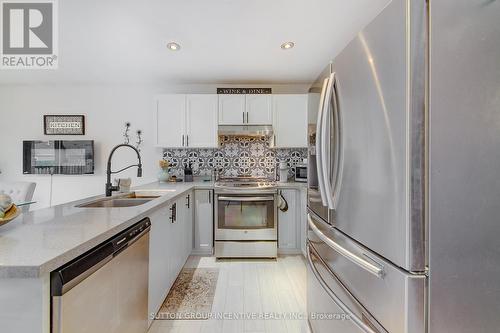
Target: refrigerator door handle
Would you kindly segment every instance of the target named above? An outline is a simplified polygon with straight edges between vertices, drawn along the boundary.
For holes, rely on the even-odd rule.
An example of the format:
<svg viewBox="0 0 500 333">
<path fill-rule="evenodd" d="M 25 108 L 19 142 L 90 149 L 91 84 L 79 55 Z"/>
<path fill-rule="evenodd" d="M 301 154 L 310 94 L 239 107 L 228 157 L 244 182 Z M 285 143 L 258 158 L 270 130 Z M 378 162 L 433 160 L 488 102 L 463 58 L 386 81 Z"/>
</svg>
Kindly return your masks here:
<svg viewBox="0 0 500 333">
<path fill-rule="evenodd" d="M 315 224 L 310 215 L 310 214 L 307 215 L 308 221 L 309 226 L 316 236 L 320 238 L 321 240 L 333 250 L 339 254 L 370 273 L 381 279 L 384 277 L 384 272 L 383 268 L 378 266 L 367 260 L 351 252 L 335 242 L 324 234 Z"/>
<path fill-rule="evenodd" d="M 325 291 L 339 308 L 346 314 L 349 316 L 350 320 L 363 331 L 366 333 L 386 333 L 386 331 L 375 330 L 369 326 L 352 311 L 350 310 L 348 306 L 344 304 L 340 298 L 332 291 L 328 285 L 321 276 L 312 259 L 311 254 L 311 247 L 308 242 L 306 246 L 307 260 L 312 272 L 315 277 Z"/>
<path fill-rule="evenodd" d="M 329 163 L 329 159 L 330 135 L 326 134 L 333 130 L 329 128 L 330 122 L 330 111 L 331 113 L 330 102 L 333 95 L 333 86 L 335 82 L 335 73 L 333 73 L 329 76 L 323 103 L 323 117 L 321 129 L 321 164 L 322 174 L 317 177 L 322 178 L 326 200 L 329 209 L 335 209 L 333 197 L 333 191 L 332 180 L 330 179 L 331 163 Z M 337 158 L 335 153 L 334 169 L 335 167 Z M 333 134 L 337 135 L 337 130 L 333 129 L 335 133 Z"/>
<path fill-rule="evenodd" d="M 338 91 L 338 78 L 336 75 L 333 79 L 334 83 L 332 85 L 332 92 L 334 112 L 335 122 L 335 139 L 336 143 L 335 156 L 335 161 L 333 173 L 335 176 L 334 180 L 333 195 L 332 200 L 333 202 L 332 209 L 337 209 L 339 197 L 339 194 L 342 182 L 343 168 L 344 161 L 343 146 L 343 135 L 342 116 L 341 109 L 339 104 Z"/>
<path fill-rule="evenodd" d="M 326 198 L 325 187 L 323 175 L 322 162 L 322 137 L 323 120 L 325 100 L 325 94 L 327 89 L 328 83 L 329 78 L 326 78 L 323 83 L 323 87 L 321 92 L 316 130 L 316 163 L 318 179 L 319 190 L 322 203 L 323 206 L 328 206 Z"/>
</svg>

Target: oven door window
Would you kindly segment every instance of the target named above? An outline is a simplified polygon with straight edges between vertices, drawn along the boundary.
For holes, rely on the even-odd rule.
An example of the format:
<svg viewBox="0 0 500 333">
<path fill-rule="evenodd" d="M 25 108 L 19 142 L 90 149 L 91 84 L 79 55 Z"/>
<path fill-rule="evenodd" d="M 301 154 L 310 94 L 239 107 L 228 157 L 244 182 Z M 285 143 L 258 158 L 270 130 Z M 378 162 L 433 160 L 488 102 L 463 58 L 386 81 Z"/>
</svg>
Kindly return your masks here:
<svg viewBox="0 0 500 333">
<path fill-rule="evenodd" d="M 265 200 L 252 199 L 249 197 L 219 198 L 218 205 L 218 225 L 219 229 L 259 229 L 274 228 L 274 197 L 271 196 Z"/>
</svg>

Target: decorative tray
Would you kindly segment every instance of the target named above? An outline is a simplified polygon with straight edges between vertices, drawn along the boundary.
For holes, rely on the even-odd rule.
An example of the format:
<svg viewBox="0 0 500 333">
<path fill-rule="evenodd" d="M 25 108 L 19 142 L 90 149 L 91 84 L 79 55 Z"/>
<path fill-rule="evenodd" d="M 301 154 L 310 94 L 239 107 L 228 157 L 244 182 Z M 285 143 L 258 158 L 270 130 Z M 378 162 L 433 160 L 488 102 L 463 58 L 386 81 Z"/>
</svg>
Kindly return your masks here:
<svg viewBox="0 0 500 333">
<path fill-rule="evenodd" d="M 5 214 L 4 218 L 0 218 L 0 226 L 1 226 L 11 221 L 20 215 L 21 211 L 20 210 L 16 205 L 12 205 L 5 213 Z"/>
</svg>

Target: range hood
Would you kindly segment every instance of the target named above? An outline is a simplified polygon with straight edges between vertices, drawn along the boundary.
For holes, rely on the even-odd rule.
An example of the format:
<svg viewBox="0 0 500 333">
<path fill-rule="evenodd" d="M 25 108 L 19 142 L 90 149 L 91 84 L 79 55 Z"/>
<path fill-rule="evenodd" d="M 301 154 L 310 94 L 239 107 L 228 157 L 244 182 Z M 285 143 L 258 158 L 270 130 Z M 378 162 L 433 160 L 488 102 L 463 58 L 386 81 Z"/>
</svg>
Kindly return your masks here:
<svg viewBox="0 0 500 333">
<path fill-rule="evenodd" d="M 218 125 L 218 136 L 224 135 L 229 136 L 263 136 L 270 137 L 273 133 L 273 129 L 271 125 Z"/>
</svg>

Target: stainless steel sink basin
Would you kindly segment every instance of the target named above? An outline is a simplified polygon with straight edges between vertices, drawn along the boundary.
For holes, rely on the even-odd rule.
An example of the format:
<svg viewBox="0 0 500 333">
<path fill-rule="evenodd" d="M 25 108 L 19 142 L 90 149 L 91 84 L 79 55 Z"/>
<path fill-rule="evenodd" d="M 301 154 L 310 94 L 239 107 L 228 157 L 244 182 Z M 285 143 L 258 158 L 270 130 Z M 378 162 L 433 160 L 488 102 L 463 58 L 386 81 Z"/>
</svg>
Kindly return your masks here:
<svg viewBox="0 0 500 333">
<path fill-rule="evenodd" d="M 175 190 L 173 189 L 168 189 L 164 190 L 137 190 L 128 194 L 124 195 L 124 197 L 129 198 L 157 198 L 163 195 L 168 193 L 175 192 Z"/>
<path fill-rule="evenodd" d="M 100 207 L 104 208 L 115 207 L 129 207 L 138 206 L 146 203 L 154 199 L 152 198 L 117 198 L 113 199 L 103 199 L 76 206 L 82 208 L 96 208 Z"/>
<path fill-rule="evenodd" d="M 170 192 L 175 192 L 175 190 L 169 190 L 139 190 L 129 193 L 111 197 L 107 197 L 99 199 L 89 202 L 78 205 L 75 207 L 84 208 L 109 208 L 130 207 L 142 205 L 161 196 Z"/>
</svg>

